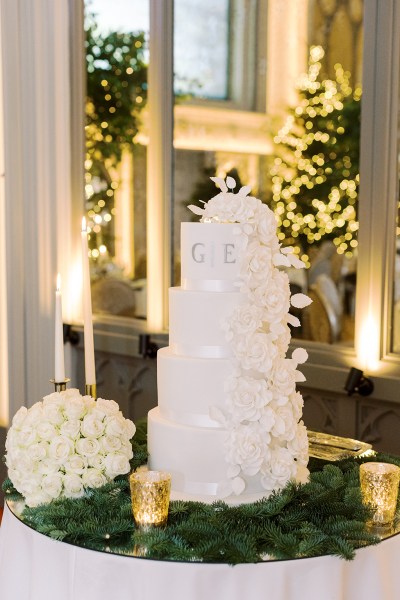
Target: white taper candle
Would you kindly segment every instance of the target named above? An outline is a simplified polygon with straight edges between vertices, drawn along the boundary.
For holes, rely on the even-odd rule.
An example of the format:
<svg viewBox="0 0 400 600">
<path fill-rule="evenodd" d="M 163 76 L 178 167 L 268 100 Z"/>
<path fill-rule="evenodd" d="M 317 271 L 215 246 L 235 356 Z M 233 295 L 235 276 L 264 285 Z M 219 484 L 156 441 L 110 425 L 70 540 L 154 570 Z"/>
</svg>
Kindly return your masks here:
<svg viewBox="0 0 400 600">
<path fill-rule="evenodd" d="M 82 223 L 82 229 L 81 233 L 82 245 L 82 251 L 83 299 L 84 340 L 85 370 L 85 381 L 86 385 L 96 385 L 93 328 L 92 309 L 90 280 L 89 259 L 88 240 L 86 224 L 86 220 L 83 216 Z"/>
<path fill-rule="evenodd" d="M 54 380 L 57 384 L 65 381 L 64 345 L 63 334 L 62 304 L 61 285 L 61 277 L 58 272 L 57 279 L 55 301 L 55 369 Z"/>
</svg>

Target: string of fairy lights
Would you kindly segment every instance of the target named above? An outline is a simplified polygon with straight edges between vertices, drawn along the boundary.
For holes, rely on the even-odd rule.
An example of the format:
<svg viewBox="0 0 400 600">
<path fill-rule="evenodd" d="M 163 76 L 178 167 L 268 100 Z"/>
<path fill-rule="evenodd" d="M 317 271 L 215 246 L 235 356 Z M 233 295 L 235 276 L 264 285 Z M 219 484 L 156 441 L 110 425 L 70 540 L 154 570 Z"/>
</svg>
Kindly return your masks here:
<svg viewBox="0 0 400 600">
<path fill-rule="evenodd" d="M 274 209 L 278 219 L 279 238 L 289 245 L 293 244 L 304 262 L 309 266 L 309 257 L 306 250 L 310 245 L 320 243 L 323 238 L 332 239 L 338 253 L 351 258 L 357 246 L 358 223 L 357 219 L 359 134 L 357 130 L 361 92 L 359 87 L 353 90 L 350 84 L 350 74 L 339 65 L 335 66 L 336 80 L 320 79 L 324 50 L 316 45 L 310 49 L 309 70 L 299 81 L 300 102 L 273 140 L 281 149 L 280 156 L 275 158 L 272 170 L 272 195 Z"/>
</svg>

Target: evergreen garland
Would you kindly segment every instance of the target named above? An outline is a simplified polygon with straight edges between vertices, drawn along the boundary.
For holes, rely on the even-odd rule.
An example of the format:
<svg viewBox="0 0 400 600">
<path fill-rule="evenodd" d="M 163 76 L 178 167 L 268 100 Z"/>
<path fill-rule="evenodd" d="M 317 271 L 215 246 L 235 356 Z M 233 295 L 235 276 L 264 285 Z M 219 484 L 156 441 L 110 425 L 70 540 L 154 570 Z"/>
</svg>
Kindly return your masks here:
<svg viewBox="0 0 400 600">
<path fill-rule="evenodd" d="M 289 483 L 283 490 L 257 502 L 231 507 L 221 501 L 208 504 L 197 502 L 171 501 L 167 526 L 158 528 L 142 529 L 136 527 L 132 515 L 128 477 L 120 477 L 99 489 L 88 489 L 83 497 L 76 499 L 58 499 L 49 504 L 23 510 L 22 519 L 27 525 L 52 538 L 96 550 L 122 554 L 135 554 L 151 559 L 234 564 L 259 562 L 267 558 L 288 559 L 334 554 L 348 560 L 354 558 L 355 550 L 380 541 L 365 526 L 371 512 L 362 504 L 359 481 L 359 463 L 371 461 L 389 462 L 400 466 L 400 459 L 389 455 L 379 454 L 363 459 L 349 459 L 333 464 L 315 459 L 310 460 L 310 481 L 303 485 Z M 145 463 L 147 456 L 145 441 L 145 422 L 138 426 L 134 442 L 135 466 Z M 2 485 L 8 499 L 22 499 L 13 487 L 9 479 Z"/>
</svg>

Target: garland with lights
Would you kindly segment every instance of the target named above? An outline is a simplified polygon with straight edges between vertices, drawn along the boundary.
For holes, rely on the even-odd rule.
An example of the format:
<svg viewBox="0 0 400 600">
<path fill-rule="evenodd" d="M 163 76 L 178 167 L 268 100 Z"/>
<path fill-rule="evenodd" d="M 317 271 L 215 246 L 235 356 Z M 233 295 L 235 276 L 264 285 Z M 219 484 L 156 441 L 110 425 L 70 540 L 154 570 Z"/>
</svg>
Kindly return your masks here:
<svg viewBox="0 0 400 600">
<path fill-rule="evenodd" d="M 389 462 L 400 466 L 400 459 L 389 455 L 378 454 L 367 459 L 349 459 L 332 464 L 314 459 L 310 460 L 310 481 L 303 485 L 289 483 L 282 491 L 255 503 L 231 507 L 220 501 L 210 505 L 197 502 L 172 501 L 170 505 L 168 524 L 164 527 L 142 530 L 136 527 L 132 516 L 129 483 L 127 477 L 120 477 L 100 488 L 88 490 L 83 497 L 76 499 L 61 498 L 50 503 L 33 508 L 24 508 L 21 520 L 39 532 L 52 538 L 96 550 L 121 554 L 132 554 L 135 546 L 142 549 L 141 556 L 151 559 L 239 564 L 262 561 L 267 556 L 280 559 L 334 555 L 350 560 L 354 557 L 355 549 L 378 543 L 379 539 L 367 530 L 365 524 L 371 512 L 362 504 L 359 481 L 359 466 L 361 462 L 376 461 Z M 133 447 L 134 459 L 133 468 L 146 462 L 146 422 L 138 425 Z M 9 480 L 2 485 L 8 500 L 22 500 Z"/>
<path fill-rule="evenodd" d="M 319 45 L 310 49 L 309 68 L 299 84 L 300 103 L 292 112 L 274 140 L 279 150 L 272 169 L 272 198 L 275 212 L 278 219 L 279 239 L 286 244 L 297 246 L 303 253 L 302 258 L 309 267 L 309 258 L 306 252 L 310 245 L 329 239 L 333 240 L 338 253 L 350 257 L 357 246 L 358 223 L 357 218 L 357 205 L 359 178 L 360 106 L 361 88 L 352 89 L 350 85 L 350 74 L 339 65 L 335 65 L 335 80 L 321 79 L 321 61 L 325 53 Z"/>
</svg>

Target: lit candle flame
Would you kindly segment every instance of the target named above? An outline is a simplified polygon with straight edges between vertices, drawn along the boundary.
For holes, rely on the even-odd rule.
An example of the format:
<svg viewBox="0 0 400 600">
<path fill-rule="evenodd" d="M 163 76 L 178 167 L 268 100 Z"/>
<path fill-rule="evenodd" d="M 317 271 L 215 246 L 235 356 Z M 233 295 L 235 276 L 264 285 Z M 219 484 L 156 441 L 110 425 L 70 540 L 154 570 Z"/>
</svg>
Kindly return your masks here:
<svg viewBox="0 0 400 600">
<path fill-rule="evenodd" d="M 61 291 L 61 277 L 60 273 L 57 274 L 56 285 L 56 291 L 59 292 Z"/>
<path fill-rule="evenodd" d="M 87 232 L 86 218 L 84 216 L 82 219 L 82 232 Z"/>
</svg>

